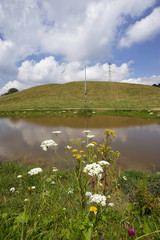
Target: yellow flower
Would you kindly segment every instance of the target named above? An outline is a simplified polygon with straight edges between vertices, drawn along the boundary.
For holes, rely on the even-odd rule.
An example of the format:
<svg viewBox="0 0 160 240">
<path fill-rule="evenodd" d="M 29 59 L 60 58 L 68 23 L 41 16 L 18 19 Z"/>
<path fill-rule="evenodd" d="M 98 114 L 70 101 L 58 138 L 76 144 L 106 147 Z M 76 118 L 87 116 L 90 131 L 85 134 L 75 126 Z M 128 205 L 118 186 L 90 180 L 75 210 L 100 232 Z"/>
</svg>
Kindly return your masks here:
<svg viewBox="0 0 160 240">
<path fill-rule="evenodd" d="M 31 187 L 28 187 L 28 191 L 31 192 Z"/>
<path fill-rule="evenodd" d="M 83 157 L 86 158 L 86 155 L 84 153 Z"/>
<path fill-rule="evenodd" d="M 73 149 L 72 152 L 74 153 L 79 151 L 77 149 Z"/>
<path fill-rule="evenodd" d="M 84 153 L 84 151 L 82 150 L 80 150 L 80 153 Z"/>
<path fill-rule="evenodd" d="M 79 155 L 78 153 L 76 156 L 76 159 L 80 159 L 81 157 L 80 153 Z"/>
<path fill-rule="evenodd" d="M 97 211 L 97 208 L 95 206 L 91 206 L 90 208 L 90 212 L 94 212 L 96 215 Z"/>
<path fill-rule="evenodd" d="M 92 144 L 97 145 L 97 143 L 96 142 L 92 142 Z"/>
</svg>

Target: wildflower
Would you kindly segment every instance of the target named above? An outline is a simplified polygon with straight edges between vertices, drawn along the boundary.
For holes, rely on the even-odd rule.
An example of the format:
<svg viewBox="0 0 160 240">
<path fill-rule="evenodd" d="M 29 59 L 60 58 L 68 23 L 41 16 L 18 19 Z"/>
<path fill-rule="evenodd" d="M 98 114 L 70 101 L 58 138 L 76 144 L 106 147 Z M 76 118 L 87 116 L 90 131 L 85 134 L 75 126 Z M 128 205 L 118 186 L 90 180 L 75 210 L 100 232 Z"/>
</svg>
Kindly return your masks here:
<svg viewBox="0 0 160 240">
<path fill-rule="evenodd" d="M 34 168 L 32 169 L 27 173 L 32 176 L 32 175 L 36 175 L 41 172 L 44 171 L 40 168 Z"/>
<path fill-rule="evenodd" d="M 92 143 L 88 143 L 90 144 L 86 145 L 87 149 L 89 147 L 94 147 L 94 144 Z"/>
<path fill-rule="evenodd" d="M 103 206 L 106 206 L 106 197 L 104 195 L 98 194 L 94 194 L 92 195 L 91 195 L 89 199 L 89 203 L 93 203 L 100 204 Z"/>
<path fill-rule="evenodd" d="M 68 145 L 65 147 L 65 148 L 70 150 L 72 147 Z"/>
<path fill-rule="evenodd" d="M 28 199 L 24 199 L 25 202 L 28 202 L 30 200 Z"/>
<path fill-rule="evenodd" d="M 88 135 L 88 133 L 92 132 L 89 130 L 84 130 L 83 133 L 86 133 L 84 134 Z"/>
<path fill-rule="evenodd" d="M 22 178 L 22 175 L 18 175 L 17 178 Z"/>
<path fill-rule="evenodd" d="M 59 170 L 55 167 L 53 167 L 52 171 L 55 172 Z"/>
<path fill-rule="evenodd" d="M 11 187 L 13 188 L 10 188 L 10 191 L 13 193 L 15 191 L 15 187 Z"/>
<path fill-rule="evenodd" d="M 110 163 L 104 160 L 102 160 L 97 163 L 101 165 L 101 166 L 106 165 L 110 165 Z"/>
<path fill-rule="evenodd" d="M 126 181 L 127 181 L 127 177 L 125 176 L 121 177 Z"/>
<path fill-rule="evenodd" d="M 35 189 L 35 186 L 32 186 L 31 189 Z"/>
<path fill-rule="evenodd" d="M 55 183 L 55 181 L 51 181 L 51 184 L 54 185 Z"/>
<path fill-rule="evenodd" d="M 135 236 L 135 229 L 134 228 L 130 228 L 128 231 L 129 236 Z"/>
<path fill-rule="evenodd" d="M 109 203 L 108 206 L 113 207 L 114 205 L 114 203 Z"/>
<path fill-rule="evenodd" d="M 84 153 L 83 157 L 86 158 L 86 155 Z"/>
<path fill-rule="evenodd" d="M 95 206 L 91 206 L 89 211 L 92 212 L 94 212 L 95 215 L 97 212 L 97 208 Z"/>
<path fill-rule="evenodd" d="M 84 173 L 88 173 L 89 176 L 97 176 L 103 172 L 103 169 L 102 168 L 99 164 L 95 163 L 91 163 L 93 164 L 88 164 L 84 167 L 83 171 Z"/>
<path fill-rule="evenodd" d="M 95 135 L 87 135 L 87 138 L 91 139 L 95 137 Z"/>
<path fill-rule="evenodd" d="M 80 153 L 84 153 L 84 151 L 82 150 L 80 150 Z"/>
<path fill-rule="evenodd" d="M 68 190 L 68 194 L 73 194 L 74 190 L 74 189 L 69 188 Z"/>
<path fill-rule="evenodd" d="M 31 187 L 28 187 L 28 191 L 31 192 Z"/>
<path fill-rule="evenodd" d="M 93 194 L 90 192 L 86 192 L 85 195 L 87 196 L 91 196 Z"/>
<path fill-rule="evenodd" d="M 56 141 L 50 140 L 46 140 L 42 142 L 40 146 L 40 148 L 41 146 L 43 150 L 46 151 L 47 151 L 48 148 L 52 146 L 56 146 L 58 145 L 54 142 Z"/>
<path fill-rule="evenodd" d="M 73 149 L 72 152 L 75 153 L 79 151 L 77 149 Z"/>
<path fill-rule="evenodd" d="M 80 153 L 79 155 L 78 153 L 76 156 L 76 159 L 80 159 L 81 157 Z"/>
<path fill-rule="evenodd" d="M 56 135 L 57 137 L 59 133 L 60 135 L 61 131 L 53 131 L 52 133 Z"/>
</svg>

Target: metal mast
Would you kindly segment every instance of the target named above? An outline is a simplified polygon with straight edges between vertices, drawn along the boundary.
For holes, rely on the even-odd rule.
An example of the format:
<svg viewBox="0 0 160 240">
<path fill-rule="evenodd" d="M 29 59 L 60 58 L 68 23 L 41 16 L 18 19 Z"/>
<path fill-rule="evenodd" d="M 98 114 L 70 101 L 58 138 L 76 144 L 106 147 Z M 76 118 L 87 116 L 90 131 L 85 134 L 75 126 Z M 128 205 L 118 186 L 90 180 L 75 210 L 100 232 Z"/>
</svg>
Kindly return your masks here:
<svg viewBox="0 0 160 240">
<path fill-rule="evenodd" d="M 86 64 L 85 66 L 85 104 L 86 102 Z"/>
<path fill-rule="evenodd" d="M 109 61 L 108 66 L 109 70 L 108 68 L 109 81 L 111 81 L 111 63 Z"/>
</svg>

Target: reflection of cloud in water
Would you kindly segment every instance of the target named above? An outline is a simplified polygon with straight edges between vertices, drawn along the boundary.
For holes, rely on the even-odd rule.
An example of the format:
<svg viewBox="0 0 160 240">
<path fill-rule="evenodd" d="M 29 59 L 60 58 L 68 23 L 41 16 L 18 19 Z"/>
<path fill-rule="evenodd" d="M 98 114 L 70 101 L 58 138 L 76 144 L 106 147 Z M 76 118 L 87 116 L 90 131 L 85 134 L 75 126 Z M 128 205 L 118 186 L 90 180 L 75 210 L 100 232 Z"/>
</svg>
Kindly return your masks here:
<svg viewBox="0 0 160 240">
<path fill-rule="evenodd" d="M 21 120 L 12 121 L 8 119 L 0 119 L 0 155 L 13 155 L 18 156 L 20 153 L 25 154 L 33 154 L 33 157 L 39 157 L 51 159 L 53 152 L 51 151 L 44 152 L 40 147 L 41 142 L 48 139 L 54 139 L 58 144 L 57 151 L 62 152 L 65 145 L 70 144 L 67 139 L 73 139 L 80 138 L 86 140 L 86 136 L 82 131 L 86 128 L 82 128 L 63 127 L 63 125 L 55 127 L 51 125 L 47 126 L 34 123 Z M 142 166 L 142 165 L 146 167 L 150 165 L 150 162 L 158 167 L 159 162 L 160 149 L 158 145 L 160 138 L 160 125 L 155 123 L 149 125 L 130 127 L 118 127 L 110 128 L 116 132 L 117 138 L 113 142 L 113 149 L 120 151 L 121 155 L 120 159 L 120 163 L 123 168 L 136 167 Z M 92 141 L 97 141 L 98 143 L 102 143 L 104 138 L 104 134 L 105 128 L 89 128 L 89 125 L 88 128 L 95 137 Z M 62 131 L 58 138 L 51 132 L 58 130 Z"/>
</svg>

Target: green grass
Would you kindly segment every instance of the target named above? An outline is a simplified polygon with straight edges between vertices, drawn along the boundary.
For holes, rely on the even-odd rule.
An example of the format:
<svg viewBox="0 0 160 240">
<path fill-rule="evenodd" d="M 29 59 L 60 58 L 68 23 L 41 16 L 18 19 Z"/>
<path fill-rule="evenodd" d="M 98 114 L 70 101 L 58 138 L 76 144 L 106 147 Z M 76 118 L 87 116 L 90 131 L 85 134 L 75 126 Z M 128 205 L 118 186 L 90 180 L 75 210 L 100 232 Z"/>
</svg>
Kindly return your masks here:
<svg viewBox="0 0 160 240">
<path fill-rule="evenodd" d="M 158 240 L 160 237 L 160 220 L 157 208 L 155 208 L 148 214 L 141 215 L 136 208 L 136 201 L 133 205 L 134 198 L 131 203 L 129 199 L 129 188 L 133 189 L 140 184 L 140 180 L 153 179 L 160 182 L 160 175 L 142 172 L 133 170 L 122 172 L 118 179 L 120 187 L 116 190 L 114 189 L 109 193 L 112 198 L 108 200 L 115 203 L 114 207 L 109 207 L 99 208 L 96 215 L 89 212 L 89 206 L 82 212 L 79 205 L 78 191 L 74 174 L 70 171 L 60 172 L 52 172 L 51 167 L 43 170 L 43 172 L 31 177 L 28 172 L 32 167 L 25 167 L 12 162 L 8 163 L 0 163 L 0 186 L 1 190 L 0 207 L 0 222 L 1 226 L 0 233 L 0 239 L 17 239 L 44 239 L 48 240 L 53 239 L 67 239 L 74 240 L 93 239 L 98 240 L 105 239 L 109 240 L 126 239 L 138 239 L 138 237 L 143 237 L 140 239 L 148 239 L 149 236 L 153 240 Z M 135 238 L 128 235 L 128 228 L 134 228 L 136 232 Z M 89 237 L 90 228 L 93 228 L 92 238 Z M 36 186 L 34 190 L 29 191 L 28 187 Z M 69 188 L 74 189 L 73 193 L 68 194 Z M 128 181 L 124 181 L 123 176 L 127 176 Z M 13 194 L 9 189 L 15 187 Z M 22 178 L 17 178 L 18 175 L 22 175 Z M 56 184 L 51 184 L 53 180 Z M 143 234 L 148 234 L 146 238 Z M 30 201 L 25 202 L 26 198 Z"/>
<path fill-rule="evenodd" d="M 160 206 L 159 202 L 160 192 L 160 173 L 151 174 L 136 170 L 131 170 L 119 173 L 117 170 L 117 160 L 119 156 L 119 151 L 114 152 L 109 145 L 116 136 L 113 130 L 105 129 L 105 138 L 103 143 L 98 145 L 97 143 L 88 144 L 92 136 L 86 136 L 86 142 L 79 138 L 75 139 L 71 139 L 66 147 L 64 145 L 66 151 L 64 161 L 67 165 L 68 169 L 64 171 L 53 171 L 52 165 L 47 168 L 43 167 L 41 172 L 35 175 L 30 175 L 29 171 L 34 167 L 19 165 L 14 162 L 0 162 L 0 187 L 1 191 L 0 204 L 0 239 L 33 240 L 48 240 L 52 239 L 75 240 L 100 240 L 104 239 L 111 240 L 123 239 L 127 240 L 131 239 L 128 233 L 128 229 L 135 228 L 135 233 L 134 240 L 151 238 L 153 240 L 160 240 L 160 220 L 159 216 Z M 61 154 L 47 141 L 41 145 L 46 152 L 46 147 L 62 159 Z M 70 155 L 73 162 L 72 169 L 67 160 Z M 98 197 L 92 203 L 91 198 L 98 195 L 94 195 L 99 193 Z M 91 196 L 86 197 L 86 192 L 90 192 Z M 59 136 L 55 136 L 59 139 Z"/>
<path fill-rule="evenodd" d="M 0 111 L 27 111 L 31 110 L 44 111 L 67 108 L 100 108 L 127 110 L 138 110 L 156 108 L 160 108 L 160 89 L 152 86 L 147 86 L 143 85 L 122 83 L 108 82 L 87 82 L 87 101 L 85 105 L 84 98 L 84 82 L 71 82 L 66 84 L 49 84 L 35 87 L 1 97 L 0 98 Z"/>
</svg>

